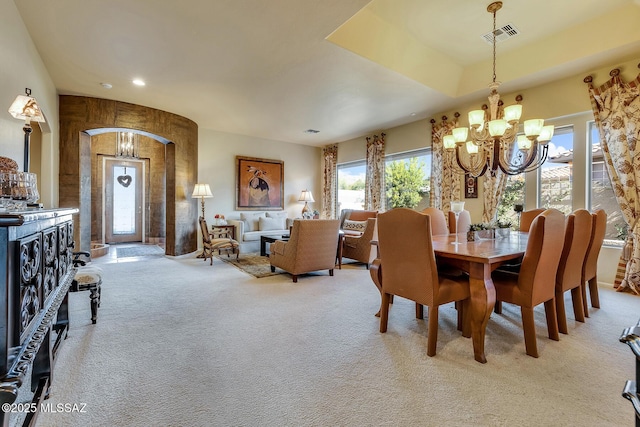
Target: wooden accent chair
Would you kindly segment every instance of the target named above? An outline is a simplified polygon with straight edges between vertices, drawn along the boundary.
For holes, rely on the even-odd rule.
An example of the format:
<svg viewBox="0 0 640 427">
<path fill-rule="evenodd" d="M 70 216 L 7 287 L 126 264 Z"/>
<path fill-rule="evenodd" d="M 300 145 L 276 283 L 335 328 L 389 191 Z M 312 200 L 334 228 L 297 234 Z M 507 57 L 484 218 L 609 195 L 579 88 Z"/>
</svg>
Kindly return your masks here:
<svg viewBox="0 0 640 427">
<path fill-rule="evenodd" d="M 607 215 L 605 211 L 601 209 L 592 214 L 592 228 L 589 246 L 587 252 L 582 270 L 581 285 L 582 283 L 582 297 L 585 317 L 589 317 L 588 305 L 586 289 L 588 284 L 591 302 L 591 306 L 595 308 L 600 308 L 597 278 L 597 261 L 603 242 L 606 231 L 607 221 Z"/>
<path fill-rule="evenodd" d="M 199 217 L 199 223 L 201 228 L 203 243 L 203 249 L 202 256 L 204 260 L 210 259 L 210 265 L 212 265 L 214 251 L 218 251 L 219 255 L 222 251 L 226 251 L 228 256 L 232 253 L 236 254 L 236 258 L 239 259 L 239 245 L 236 240 L 229 238 L 218 238 L 213 236 L 208 228 L 206 221 L 203 217 Z"/>
<path fill-rule="evenodd" d="M 272 272 L 278 267 L 288 272 L 292 275 L 293 282 L 297 282 L 298 275 L 314 271 L 328 269 L 331 277 L 335 268 L 339 229 L 339 220 L 294 220 L 289 241 L 278 240 L 271 245 L 269 258 Z"/>
<path fill-rule="evenodd" d="M 416 301 L 416 318 L 423 319 L 423 305 L 428 306 L 428 333 L 427 356 L 434 356 L 436 352 L 438 325 L 438 311 L 440 305 L 452 302 L 463 301 L 460 305 L 463 320 L 468 306 L 470 295 L 468 280 L 465 276 L 455 280 L 447 277 L 439 276 L 432 243 L 431 217 L 413 210 L 404 208 L 397 208 L 378 215 L 378 235 L 380 258 L 374 260 L 370 269 L 370 275 L 381 293 L 382 299 L 380 314 L 380 332 L 384 333 L 387 329 L 390 299 L 394 295 Z"/>
<path fill-rule="evenodd" d="M 471 222 L 470 212 L 467 210 L 463 210 L 460 214 L 458 220 L 458 227 L 461 233 L 464 232 L 466 233 L 469 229 Z M 448 211 L 448 217 L 449 233 L 457 233 L 455 213 L 452 211 Z"/>
<path fill-rule="evenodd" d="M 559 337 L 555 305 L 555 276 L 562 252 L 563 245 L 565 217 L 559 210 L 549 209 L 536 217 L 531 224 L 527 246 L 520 269 L 519 274 L 495 270 L 492 274 L 492 278 L 496 292 L 496 313 L 501 313 L 501 303 L 506 302 L 520 306 L 522 319 L 526 351 L 529 356 L 538 357 L 534 317 L 534 307 L 544 302 L 545 307 L 548 333 L 550 339 L 558 341 Z"/>
<path fill-rule="evenodd" d="M 564 292 L 570 290 L 571 294 L 575 319 L 580 322 L 585 322 L 582 294 L 582 269 L 591 237 L 592 219 L 590 212 L 585 209 L 579 209 L 567 216 L 566 220 L 563 250 L 557 270 L 555 298 L 559 332 L 568 334 L 567 321 L 564 300 Z"/>
<path fill-rule="evenodd" d="M 443 211 L 437 208 L 429 207 L 422 210 L 421 213 L 424 214 L 429 215 L 431 219 L 431 227 L 432 235 L 440 235 L 449 234 L 449 228 L 447 225 L 446 219 Z"/>
<path fill-rule="evenodd" d="M 534 209 L 526 211 L 521 212 L 520 217 L 519 229 L 522 231 L 528 232 L 530 228 L 532 222 L 534 218 L 546 210 L 543 208 L 537 208 L 539 209 Z"/>
</svg>

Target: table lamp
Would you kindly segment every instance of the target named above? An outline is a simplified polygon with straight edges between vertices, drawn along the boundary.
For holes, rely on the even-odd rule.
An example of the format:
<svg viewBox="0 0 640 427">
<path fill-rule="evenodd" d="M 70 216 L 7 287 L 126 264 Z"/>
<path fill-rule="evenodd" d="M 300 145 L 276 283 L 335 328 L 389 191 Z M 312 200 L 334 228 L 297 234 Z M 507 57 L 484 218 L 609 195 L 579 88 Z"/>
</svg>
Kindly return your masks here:
<svg viewBox="0 0 640 427">
<path fill-rule="evenodd" d="M 310 202 L 314 202 L 314 199 L 311 192 L 306 189 L 302 191 L 298 201 L 302 202 L 302 201 L 306 202 L 302 210 L 302 217 L 304 218 L 308 216 L 310 216 L 311 210 L 308 204 Z"/>
<path fill-rule="evenodd" d="M 205 218 L 205 211 L 204 198 L 212 198 L 213 196 L 209 184 L 198 183 L 195 186 L 192 196 L 192 198 L 201 198 L 202 217 Z"/>
<path fill-rule="evenodd" d="M 45 122 L 44 116 L 40 108 L 37 103 L 35 98 L 31 97 L 31 90 L 27 87 L 25 90 L 26 95 L 18 95 L 10 107 L 8 111 L 14 118 L 26 121 L 23 128 L 24 134 L 24 162 L 23 167 L 25 172 L 29 172 L 30 139 L 30 135 L 32 131 L 31 122 Z"/>
</svg>

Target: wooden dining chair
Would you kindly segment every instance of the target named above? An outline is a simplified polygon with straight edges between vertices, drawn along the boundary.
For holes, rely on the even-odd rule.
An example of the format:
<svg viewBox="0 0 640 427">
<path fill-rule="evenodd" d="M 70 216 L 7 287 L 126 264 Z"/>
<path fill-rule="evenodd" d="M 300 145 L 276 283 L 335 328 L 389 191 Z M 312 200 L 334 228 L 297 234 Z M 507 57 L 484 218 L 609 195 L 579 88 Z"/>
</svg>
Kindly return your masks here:
<svg viewBox="0 0 640 427">
<path fill-rule="evenodd" d="M 449 228 L 448 228 L 445 215 L 443 211 L 437 208 L 429 207 L 422 210 L 421 213 L 424 214 L 429 215 L 431 220 L 431 227 L 432 235 L 442 235 L 449 234 Z"/>
<path fill-rule="evenodd" d="M 538 357 L 534 316 L 534 307 L 544 302 L 546 316 L 548 335 L 551 340 L 559 341 L 555 302 L 555 276 L 562 252 L 563 244 L 565 217 L 561 212 L 555 209 L 549 209 L 534 218 L 531 224 L 527 245 L 519 273 L 514 273 L 496 270 L 492 274 L 492 278 L 496 292 L 496 301 L 514 304 L 521 307 L 521 312 L 526 352 L 529 356 Z M 496 312 L 501 313 L 500 305 L 496 303 Z"/>
<path fill-rule="evenodd" d="M 471 223 L 470 211 L 464 209 L 460 214 L 457 223 L 457 229 L 456 226 L 456 221 L 455 214 L 452 210 L 448 212 L 449 227 L 449 233 L 457 233 L 458 228 L 462 234 L 462 232 L 467 232 Z"/>
<path fill-rule="evenodd" d="M 520 231 L 528 232 L 530 228 L 532 222 L 534 218 L 546 210 L 542 208 L 537 208 L 539 209 L 534 209 L 526 211 L 521 212 L 520 216 L 519 227 Z"/>
<path fill-rule="evenodd" d="M 586 290 L 588 285 L 591 302 L 591 306 L 595 308 L 600 308 L 597 278 L 597 264 L 598 258 L 603 242 L 606 231 L 607 221 L 607 215 L 605 211 L 601 209 L 592 214 L 592 228 L 589 246 L 587 252 L 582 270 L 582 276 L 581 280 L 582 288 L 582 297 L 585 317 L 589 317 L 587 294 Z"/>
<path fill-rule="evenodd" d="M 555 300 L 559 331 L 564 334 L 568 333 L 567 321 L 564 300 L 564 293 L 570 289 L 575 320 L 581 322 L 585 322 L 582 294 L 582 269 L 591 237 L 592 219 L 590 212 L 585 209 L 578 209 L 566 217 L 564 241 L 562 253 L 556 275 L 556 290 Z"/>
<path fill-rule="evenodd" d="M 447 303 L 461 301 L 459 309 L 462 313 L 461 319 L 464 323 L 470 296 L 468 278 L 463 276 L 455 279 L 438 275 L 431 231 L 431 217 L 407 208 L 397 208 L 378 215 L 378 237 L 380 258 L 375 259 L 370 268 L 371 277 L 381 293 L 382 299 L 380 314 L 380 332 L 387 332 L 390 299 L 393 295 L 409 299 L 416 302 L 416 318 L 423 319 L 423 306 L 428 306 L 428 333 L 427 356 L 434 356 L 436 352 L 438 326 L 439 306 Z"/>
</svg>

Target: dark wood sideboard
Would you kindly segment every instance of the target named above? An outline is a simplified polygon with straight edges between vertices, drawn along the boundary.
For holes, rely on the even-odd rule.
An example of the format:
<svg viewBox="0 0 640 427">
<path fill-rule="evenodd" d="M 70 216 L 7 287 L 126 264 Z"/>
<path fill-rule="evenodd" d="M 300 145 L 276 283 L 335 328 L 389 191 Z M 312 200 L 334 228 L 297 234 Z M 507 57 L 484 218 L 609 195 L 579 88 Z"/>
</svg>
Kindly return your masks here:
<svg viewBox="0 0 640 427">
<path fill-rule="evenodd" d="M 42 399 L 48 397 L 56 352 L 68 330 L 68 293 L 75 271 L 72 263 L 74 240 L 74 228 L 73 215 L 77 213 L 78 209 L 35 209 L 18 212 L 0 213 L 0 406 L 1 426 L 33 424 Z"/>
</svg>

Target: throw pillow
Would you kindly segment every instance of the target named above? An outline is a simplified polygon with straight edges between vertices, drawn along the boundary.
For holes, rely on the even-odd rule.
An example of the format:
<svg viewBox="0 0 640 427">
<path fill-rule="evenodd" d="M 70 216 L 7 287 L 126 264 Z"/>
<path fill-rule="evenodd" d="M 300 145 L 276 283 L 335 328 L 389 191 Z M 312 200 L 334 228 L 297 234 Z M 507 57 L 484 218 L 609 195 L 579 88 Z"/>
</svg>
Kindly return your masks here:
<svg viewBox="0 0 640 427">
<path fill-rule="evenodd" d="M 359 221 L 345 220 L 343 224 L 343 230 L 347 230 L 354 231 L 362 233 L 364 232 L 367 224 L 367 221 Z"/>
<path fill-rule="evenodd" d="M 286 228 L 284 222 L 286 221 L 283 219 L 277 218 L 261 217 L 259 219 L 259 231 L 283 230 Z"/>
<path fill-rule="evenodd" d="M 286 221 L 287 215 L 288 217 L 288 212 L 286 211 L 278 211 L 276 212 L 266 212 L 266 217 L 283 219 Z"/>
<path fill-rule="evenodd" d="M 244 223 L 244 227 L 246 232 L 255 231 L 259 231 L 259 218 L 267 216 L 264 212 L 257 212 L 255 213 L 241 213 L 240 216 L 241 219 Z"/>
</svg>

